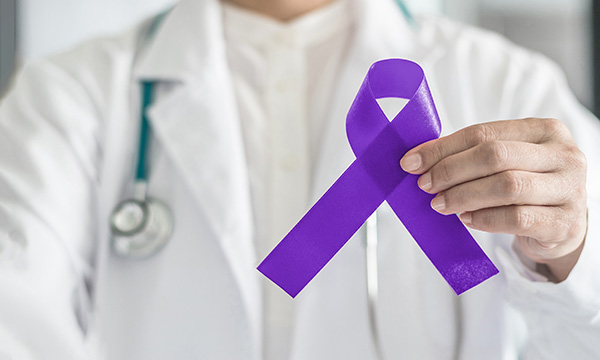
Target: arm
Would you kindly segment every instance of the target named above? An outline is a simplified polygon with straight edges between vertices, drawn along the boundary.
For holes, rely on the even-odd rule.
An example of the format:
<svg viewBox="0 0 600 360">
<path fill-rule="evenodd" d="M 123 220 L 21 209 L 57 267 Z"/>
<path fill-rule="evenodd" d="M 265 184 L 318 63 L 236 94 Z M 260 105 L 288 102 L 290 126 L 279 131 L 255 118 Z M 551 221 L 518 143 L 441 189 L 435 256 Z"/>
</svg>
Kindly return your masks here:
<svg viewBox="0 0 600 360">
<path fill-rule="evenodd" d="M 0 290 L 0 336 L 5 336 L 7 341 L 0 341 L 0 352 L 36 358 L 84 359 L 84 343 L 87 313 L 88 292 L 85 283 L 91 275 L 90 262 L 94 248 L 94 214 L 98 156 L 98 121 L 90 97 L 82 86 L 66 71 L 50 62 L 28 67 L 18 79 L 15 89 L 0 104 Z"/>
<path fill-rule="evenodd" d="M 431 205 L 443 214 L 461 213 L 461 218 L 467 226 L 484 231 L 515 234 L 515 250 L 525 261 L 505 259 L 510 300 L 522 313 L 528 324 L 529 338 L 525 352 L 526 358 L 561 359 L 567 358 L 594 359 L 600 356 L 600 268 L 600 251 L 597 225 L 599 221 L 597 191 L 600 147 L 600 123 L 576 102 L 561 75 L 551 63 L 532 56 L 532 61 L 524 67 L 513 88 L 504 87 L 503 92 L 512 94 L 510 116 L 553 116 L 561 121 L 533 118 L 496 122 L 471 126 L 446 137 L 426 143 L 408 152 L 401 162 L 404 170 L 420 175 L 419 184 L 424 191 L 439 194 Z M 586 209 L 590 211 L 586 222 Z"/>
</svg>

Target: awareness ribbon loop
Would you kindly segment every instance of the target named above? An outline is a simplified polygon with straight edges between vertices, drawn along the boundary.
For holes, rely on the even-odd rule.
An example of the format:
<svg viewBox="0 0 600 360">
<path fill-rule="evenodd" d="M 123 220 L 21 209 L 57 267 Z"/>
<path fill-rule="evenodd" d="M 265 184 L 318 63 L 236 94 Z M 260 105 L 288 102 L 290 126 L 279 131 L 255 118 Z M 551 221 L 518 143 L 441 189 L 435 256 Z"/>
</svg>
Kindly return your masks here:
<svg viewBox="0 0 600 360">
<path fill-rule="evenodd" d="M 442 215 L 430 208 L 430 202 L 434 196 L 423 191 L 417 186 L 417 176 L 404 172 L 399 165 L 399 159 L 410 149 L 422 143 L 440 137 L 441 123 L 422 69 L 417 63 L 400 59 L 388 59 L 375 62 L 369 70 L 347 115 L 346 127 L 348 140 L 357 158 L 260 264 L 257 269 L 294 298 L 332 258 L 382 203 L 386 201 L 433 264 L 458 295 L 498 273 L 497 269 L 475 241 L 456 215 Z M 393 120 L 389 121 L 377 103 L 376 98 L 396 97 L 410 100 Z"/>
</svg>

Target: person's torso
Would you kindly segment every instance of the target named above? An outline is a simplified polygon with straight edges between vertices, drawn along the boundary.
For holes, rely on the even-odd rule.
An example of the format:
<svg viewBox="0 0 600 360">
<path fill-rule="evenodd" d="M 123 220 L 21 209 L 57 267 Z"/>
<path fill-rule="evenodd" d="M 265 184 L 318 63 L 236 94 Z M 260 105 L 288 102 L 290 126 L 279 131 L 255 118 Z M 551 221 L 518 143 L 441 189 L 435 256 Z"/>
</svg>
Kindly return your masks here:
<svg viewBox="0 0 600 360">
<path fill-rule="evenodd" d="M 148 194 L 170 205 L 175 219 L 175 231 L 168 245 L 153 257 L 138 262 L 119 258 L 111 252 L 107 231 L 99 252 L 95 293 L 95 317 L 90 335 L 91 341 L 109 359 L 143 358 L 258 359 L 261 351 L 262 307 L 261 282 L 266 281 L 255 269 L 260 259 L 255 256 L 254 221 L 249 178 L 239 114 L 230 109 L 237 107 L 232 85 L 222 85 L 219 80 L 231 81 L 219 66 L 203 83 L 165 83 L 159 87 L 158 98 L 150 113 L 153 134 Z M 501 274 L 458 298 L 434 269 L 388 206 L 384 204 L 378 211 L 379 253 L 379 293 L 378 314 L 382 346 L 387 358 L 450 359 L 459 355 L 464 359 L 516 357 L 515 340 L 505 332 L 520 328 L 519 316 L 512 313 L 503 299 L 504 280 Z M 294 323 L 290 345 L 290 359 L 376 359 L 376 352 L 371 338 L 366 288 L 364 233 L 361 229 L 294 301 Z M 495 108 L 483 109 L 469 103 L 476 100 L 475 89 L 467 88 L 457 92 L 451 85 L 463 74 L 451 71 L 457 67 L 451 54 L 436 54 L 436 48 L 391 48 L 377 53 L 377 47 L 357 47 L 347 56 L 332 100 L 329 122 L 325 127 L 310 180 L 309 203 L 313 203 L 353 159 L 344 131 L 345 114 L 370 62 L 383 55 L 411 58 L 422 62 L 447 133 L 471 123 L 499 116 Z M 116 202 L 127 196 L 133 176 L 139 105 L 137 97 L 138 83 L 132 80 L 125 61 L 118 72 L 123 75 L 108 98 L 111 110 L 105 126 L 106 130 L 100 223 L 108 223 L 107 216 Z M 491 234 L 476 233 L 476 238 L 492 259 L 498 243 Z M 189 10 L 184 3 L 171 12 L 172 22 Z M 421 33 L 438 31 L 430 22 Z"/>
</svg>

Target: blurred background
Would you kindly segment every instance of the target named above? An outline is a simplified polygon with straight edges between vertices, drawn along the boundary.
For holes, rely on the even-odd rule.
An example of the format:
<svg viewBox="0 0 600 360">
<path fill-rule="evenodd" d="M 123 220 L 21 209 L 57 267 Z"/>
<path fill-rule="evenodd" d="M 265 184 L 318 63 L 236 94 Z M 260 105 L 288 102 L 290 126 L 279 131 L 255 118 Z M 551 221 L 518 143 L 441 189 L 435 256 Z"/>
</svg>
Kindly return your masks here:
<svg viewBox="0 0 600 360">
<path fill-rule="evenodd" d="M 414 14 L 429 13 L 447 16 L 454 19 L 499 32 L 514 42 L 545 54 L 558 63 L 565 71 L 571 87 L 581 102 L 600 116 L 600 59 L 593 53 L 599 53 L 595 46 L 600 47 L 594 40 L 594 17 L 600 17 L 600 0 L 404 0 L 407 6 Z M 91 37 L 119 32 L 131 26 L 140 20 L 173 4 L 175 0 L 0 0 L 0 95 L 5 90 L 16 67 L 27 61 L 55 53 Z"/>
</svg>

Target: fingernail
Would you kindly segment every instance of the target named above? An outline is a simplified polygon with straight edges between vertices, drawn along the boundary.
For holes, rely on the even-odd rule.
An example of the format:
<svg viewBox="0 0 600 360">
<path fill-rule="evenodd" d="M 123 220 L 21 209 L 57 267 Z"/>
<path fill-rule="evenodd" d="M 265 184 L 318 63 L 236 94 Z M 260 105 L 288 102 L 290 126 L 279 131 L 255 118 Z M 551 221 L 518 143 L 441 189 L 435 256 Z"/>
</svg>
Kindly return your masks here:
<svg viewBox="0 0 600 360">
<path fill-rule="evenodd" d="M 418 183 L 419 187 L 423 190 L 425 191 L 429 191 L 432 187 L 432 184 L 431 175 L 429 172 L 424 174 L 419 178 Z"/>
<path fill-rule="evenodd" d="M 422 165 L 421 156 L 418 154 L 412 154 L 402 158 L 400 162 L 401 167 L 406 171 L 409 172 L 418 170 L 421 166 Z"/>
<path fill-rule="evenodd" d="M 466 212 L 459 215 L 460 220 L 464 223 L 467 224 L 471 224 L 472 222 L 472 215 L 470 212 Z"/>
<path fill-rule="evenodd" d="M 438 196 L 434 198 L 431 202 L 431 207 L 436 211 L 441 213 L 441 212 L 445 210 L 445 202 L 444 195 L 438 195 Z"/>
</svg>

